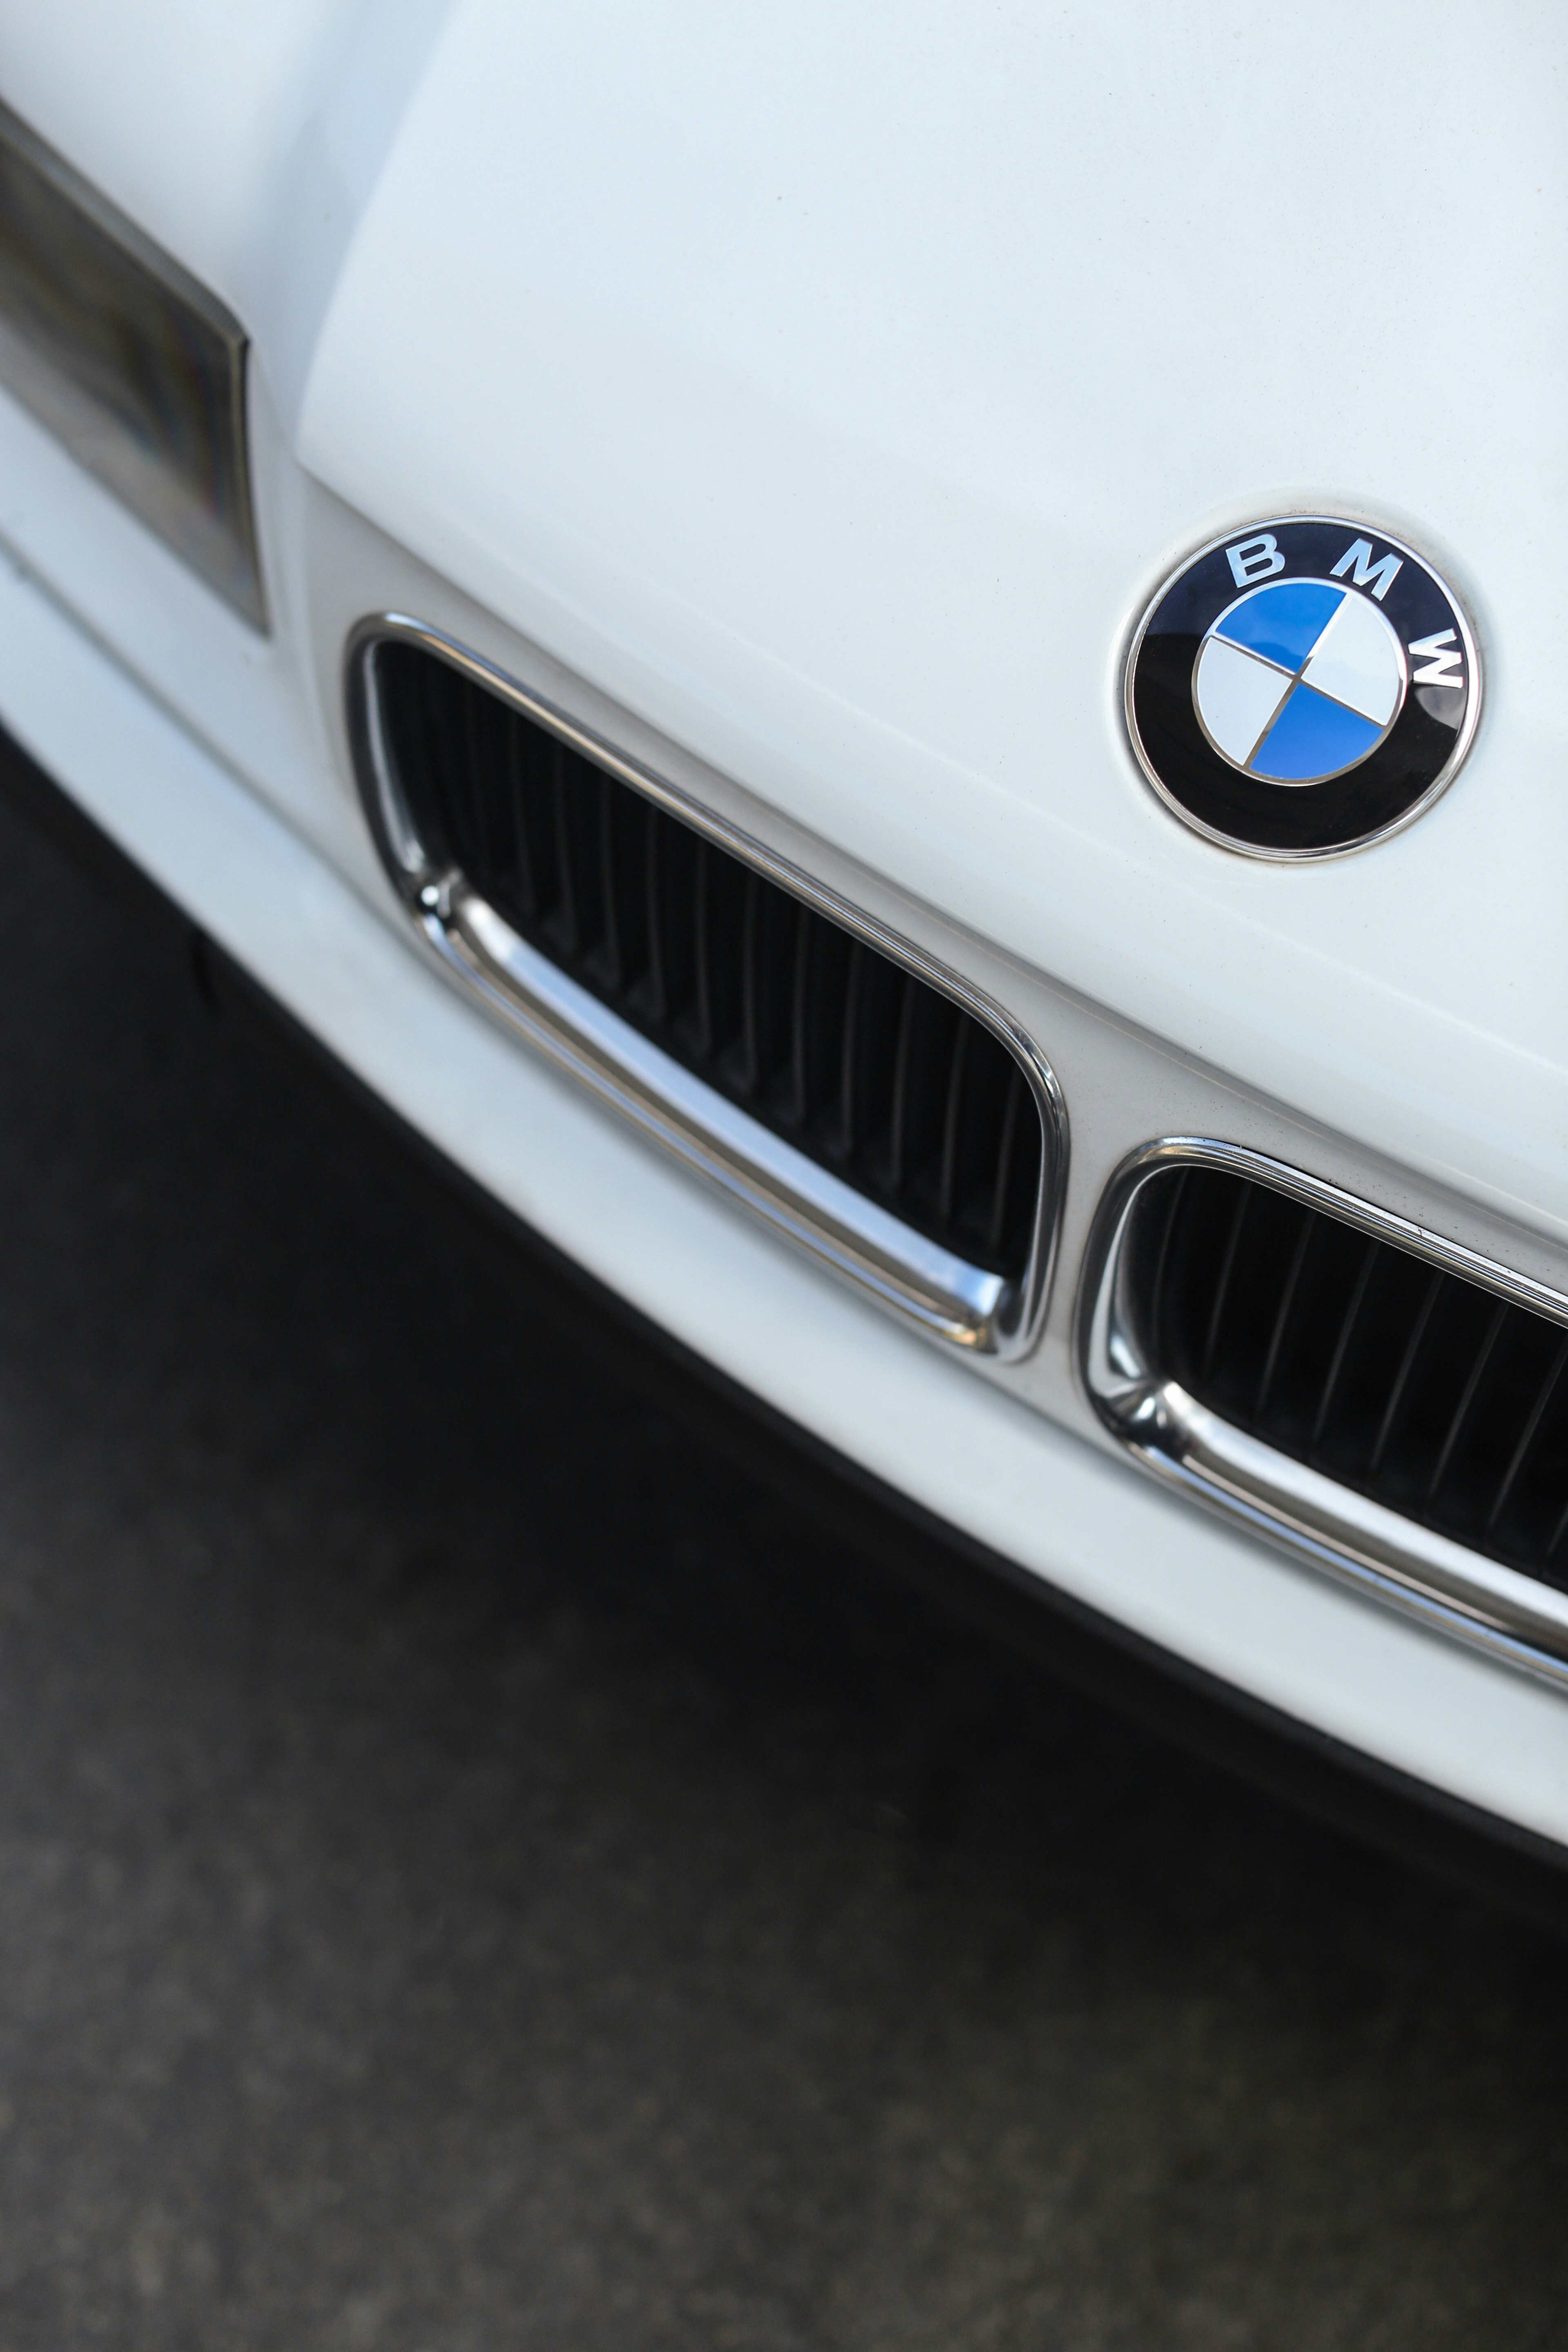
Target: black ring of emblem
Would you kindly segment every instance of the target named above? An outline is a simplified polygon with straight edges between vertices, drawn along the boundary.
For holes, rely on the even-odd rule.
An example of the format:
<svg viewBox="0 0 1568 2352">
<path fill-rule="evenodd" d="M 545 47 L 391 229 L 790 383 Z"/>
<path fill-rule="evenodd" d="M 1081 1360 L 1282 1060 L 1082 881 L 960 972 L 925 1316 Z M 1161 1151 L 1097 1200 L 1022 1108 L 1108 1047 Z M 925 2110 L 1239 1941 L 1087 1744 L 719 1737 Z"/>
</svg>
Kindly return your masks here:
<svg viewBox="0 0 1568 2352">
<path fill-rule="evenodd" d="M 1279 860 L 1323 858 L 1366 846 L 1407 825 L 1446 789 L 1468 752 L 1479 719 L 1481 681 L 1474 637 L 1461 605 L 1426 562 L 1404 542 L 1349 519 L 1294 516 L 1254 521 L 1198 550 L 1163 585 L 1134 633 L 1126 663 L 1125 711 L 1132 749 L 1147 779 L 1176 816 L 1209 839 L 1247 855 Z M 1405 648 L 1412 681 L 1392 726 L 1364 761 L 1319 783 L 1282 784 L 1244 772 L 1216 751 L 1200 726 L 1192 691 L 1197 655 L 1213 623 L 1250 587 L 1299 577 L 1327 580 L 1358 541 L 1371 551 L 1339 574 L 1350 593 L 1371 595 L 1384 558 L 1397 558 L 1398 569 L 1374 602 Z M 1463 686 L 1416 682 L 1433 657 L 1408 652 L 1413 644 L 1451 633 L 1447 648 L 1459 654 Z M 1228 554 L 1268 534 L 1284 561 L 1277 572 L 1237 579 Z"/>
</svg>

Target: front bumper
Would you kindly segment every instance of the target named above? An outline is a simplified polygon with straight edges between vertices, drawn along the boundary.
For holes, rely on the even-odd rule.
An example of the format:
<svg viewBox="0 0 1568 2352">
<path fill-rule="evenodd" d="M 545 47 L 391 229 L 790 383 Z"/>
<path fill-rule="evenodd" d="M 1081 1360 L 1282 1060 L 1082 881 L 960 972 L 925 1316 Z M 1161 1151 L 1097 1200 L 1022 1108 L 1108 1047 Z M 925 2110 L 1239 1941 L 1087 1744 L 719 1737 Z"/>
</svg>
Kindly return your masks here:
<svg viewBox="0 0 1568 2352">
<path fill-rule="evenodd" d="M 500 1201 L 634 1307 L 764 1403 L 977 1547 L 1270 1709 L 1501 1822 L 1568 1846 L 1568 1711 L 1550 1688 L 1343 1589 L 1152 1485 L 1130 1464 L 866 1309 L 502 1035 L 416 954 L 384 909 L 150 693 L 35 579 L 15 567 L 0 575 L 0 719 L 96 823 L 291 1014 L 375 1094 Z M 439 1301 L 409 1300 L 408 1338 L 439 1379 Z M 1076 1241 L 1065 1250 L 1056 1320 L 1067 1320 L 1079 1269 Z"/>
</svg>

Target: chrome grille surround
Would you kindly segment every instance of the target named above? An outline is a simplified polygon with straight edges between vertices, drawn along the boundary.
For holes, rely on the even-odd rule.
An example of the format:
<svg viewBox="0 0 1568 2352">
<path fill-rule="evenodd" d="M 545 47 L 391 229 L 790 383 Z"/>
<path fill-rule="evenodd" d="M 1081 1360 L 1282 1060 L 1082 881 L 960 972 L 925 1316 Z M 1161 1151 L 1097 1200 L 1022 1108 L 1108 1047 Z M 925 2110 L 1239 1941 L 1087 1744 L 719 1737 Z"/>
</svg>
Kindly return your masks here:
<svg viewBox="0 0 1568 2352">
<path fill-rule="evenodd" d="M 911 1326 L 973 1356 L 1016 1361 L 1036 1346 L 1048 1301 L 1068 1149 L 1067 1117 L 1054 1073 L 1029 1038 L 994 1003 L 922 951 L 457 641 L 409 616 L 388 613 L 362 621 L 347 646 L 346 678 L 350 736 L 362 802 L 382 859 L 419 935 L 447 972 L 515 1034 L 784 1237 Z M 1022 1073 L 1041 1129 L 1040 1167 L 1026 1266 L 1016 1280 L 973 1264 L 922 1234 L 708 1086 L 521 936 L 455 865 L 429 854 L 398 778 L 377 683 L 377 651 L 395 643 L 432 654 L 584 759 L 948 1000 L 995 1037 Z"/>
<path fill-rule="evenodd" d="M 1164 1480 L 1315 1566 L 1559 1685 L 1568 1685 L 1568 1593 L 1430 1529 L 1237 1427 L 1150 1361 L 1129 1280 L 1128 1244 L 1139 1196 L 1155 1179 L 1186 1166 L 1238 1175 L 1555 1324 L 1568 1327 L 1568 1297 L 1278 1160 L 1210 1138 L 1175 1137 L 1151 1143 L 1130 1156 L 1106 1188 L 1086 1252 L 1076 1306 L 1075 1359 L 1087 1396 L 1105 1425 L 1140 1463 Z"/>
</svg>

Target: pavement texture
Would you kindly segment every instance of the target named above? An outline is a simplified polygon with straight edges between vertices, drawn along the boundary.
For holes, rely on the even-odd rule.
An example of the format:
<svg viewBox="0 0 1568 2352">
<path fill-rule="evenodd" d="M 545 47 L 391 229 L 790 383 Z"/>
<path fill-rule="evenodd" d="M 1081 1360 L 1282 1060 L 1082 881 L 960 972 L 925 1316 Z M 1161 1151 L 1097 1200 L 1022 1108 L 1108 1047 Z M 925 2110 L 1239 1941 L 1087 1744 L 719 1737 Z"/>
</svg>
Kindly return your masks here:
<svg viewBox="0 0 1568 2352">
<path fill-rule="evenodd" d="M 1563 1946 L 1310 1823 L 1075 1697 L 854 1557 L 529 1317 L 507 1242 L 321 1083 L 206 1011 L 168 942 L 142 934 L 6 815 L 0 834 L 0 2347 L 539 2347 L 976 2352 L 1018 2348 L 1541 2347 L 1568 2343 L 1568 1975 Z"/>
</svg>

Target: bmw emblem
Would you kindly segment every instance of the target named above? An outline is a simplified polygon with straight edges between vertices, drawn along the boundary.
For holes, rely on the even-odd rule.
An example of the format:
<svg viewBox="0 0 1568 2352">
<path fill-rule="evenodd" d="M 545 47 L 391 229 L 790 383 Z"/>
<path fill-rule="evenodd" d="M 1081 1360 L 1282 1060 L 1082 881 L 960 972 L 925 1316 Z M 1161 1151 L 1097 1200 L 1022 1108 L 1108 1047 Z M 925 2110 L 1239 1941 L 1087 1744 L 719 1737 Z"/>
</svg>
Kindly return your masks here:
<svg viewBox="0 0 1568 2352">
<path fill-rule="evenodd" d="M 1135 632 L 1126 667 L 1126 715 L 1133 748 L 1150 783 L 1182 820 L 1212 840 L 1247 854 L 1280 860 L 1321 857 L 1363 846 L 1408 824 L 1447 787 L 1467 752 L 1479 718 L 1480 681 L 1474 639 L 1460 606 L 1437 576 L 1408 546 L 1358 523 L 1321 517 L 1290 517 L 1251 524 L 1198 551 L 1163 586 Z"/>
</svg>

